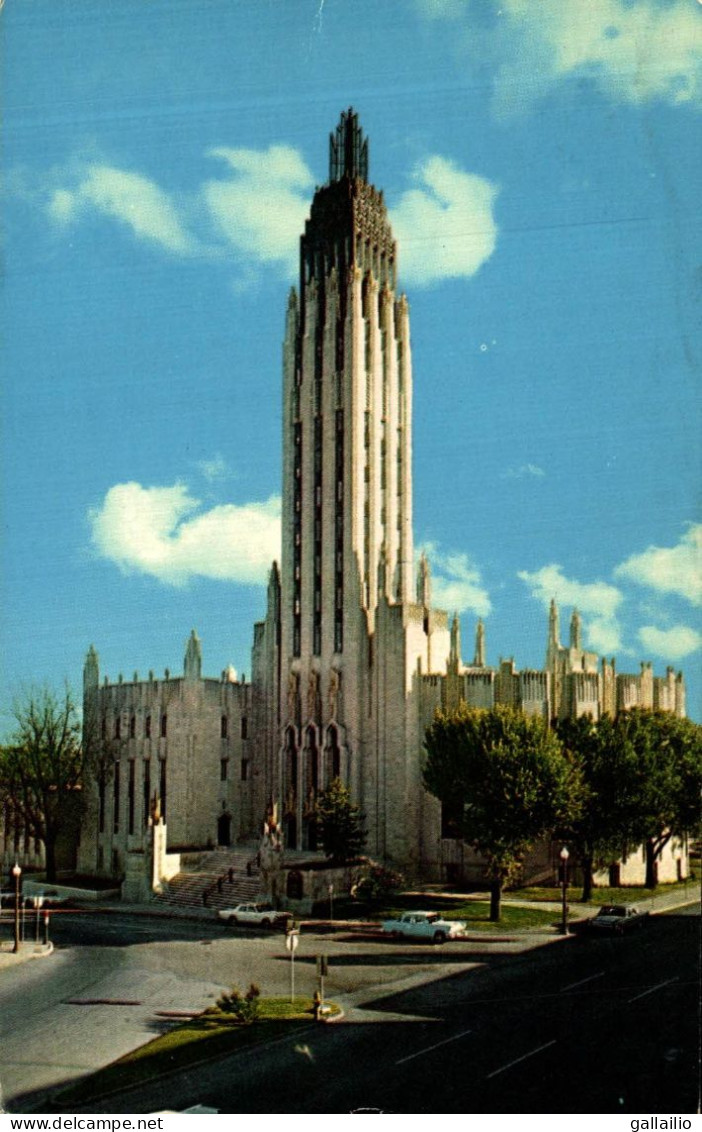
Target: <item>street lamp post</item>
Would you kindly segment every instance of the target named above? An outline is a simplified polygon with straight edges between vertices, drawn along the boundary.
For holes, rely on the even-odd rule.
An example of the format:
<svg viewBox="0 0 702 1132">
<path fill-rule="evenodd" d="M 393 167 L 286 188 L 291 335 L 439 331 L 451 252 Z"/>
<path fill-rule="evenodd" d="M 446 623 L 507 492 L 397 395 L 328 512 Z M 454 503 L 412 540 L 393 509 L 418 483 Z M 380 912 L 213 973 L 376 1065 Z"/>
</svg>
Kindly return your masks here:
<svg viewBox="0 0 702 1132">
<path fill-rule="evenodd" d="M 568 848 L 563 846 L 560 852 L 561 870 L 562 898 L 562 912 L 560 930 L 561 934 L 568 935 L 567 916 L 568 859 L 570 854 Z"/>
<path fill-rule="evenodd" d="M 17 861 L 11 871 L 14 878 L 15 886 L 15 905 L 14 928 L 14 942 L 13 953 L 18 953 L 20 948 L 20 879 L 22 870 Z"/>
</svg>

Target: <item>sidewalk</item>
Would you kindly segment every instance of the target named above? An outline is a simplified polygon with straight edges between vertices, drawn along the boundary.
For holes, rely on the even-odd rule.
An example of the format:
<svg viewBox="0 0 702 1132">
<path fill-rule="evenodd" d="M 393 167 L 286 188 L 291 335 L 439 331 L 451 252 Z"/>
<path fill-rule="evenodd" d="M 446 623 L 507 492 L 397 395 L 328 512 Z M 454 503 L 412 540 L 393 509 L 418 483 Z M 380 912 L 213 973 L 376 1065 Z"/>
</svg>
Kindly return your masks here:
<svg viewBox="0 0 702 1132">
<path fill-rule="evenodd" d="M 1 941 L 0 946 L 0 969 L 17 965 L 33 959 L 46 958 L 54 952 L 53 943 L 35 945 L 34 941 L 21 943 L 18 953 L 13 952 L 13 941 Z"/>
</svg>

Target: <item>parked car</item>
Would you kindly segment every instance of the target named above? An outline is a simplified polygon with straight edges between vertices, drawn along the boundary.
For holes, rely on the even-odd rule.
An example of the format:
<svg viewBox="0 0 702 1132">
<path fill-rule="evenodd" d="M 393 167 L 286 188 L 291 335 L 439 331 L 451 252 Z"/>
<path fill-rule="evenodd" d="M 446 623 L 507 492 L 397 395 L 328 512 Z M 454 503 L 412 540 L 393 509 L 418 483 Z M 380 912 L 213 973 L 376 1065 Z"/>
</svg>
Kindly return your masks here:
<svg viewBox="0 0 702 1132">
<path fill-rule="evenodd" d="M 385 921 L 382 926 L 383 933 L 397 938 L 409 938 L 429 940 L 435 943 L 442 943 L 463 933 L 466 929 L 465 922 L 455 920 L 451 921 L 442 919 L 439 913 L 427 911 L 414 911 L 404 913 L 397 919 Z"/>
<path fill-rule="evenodd" d="M 643 927 L 644 922 L 648 915 L 647 911 L 640 911 L 635 905 L 604 905 L 598 912 L 595 917 L 588 921 L 589 930 L 600 932 L 608 932 L 616 934 L 622 934 L 626 931 L 637 929 Z"/>
<path fill-rule="evenodd" d="M 288 919 L 292 918 L 292 913 L 285 911 L 276 910 L 271 903 L 241 903 L 232 908 L 223 909 L 218 911 L 218 917 L 231 925 L 241 924 L 266 928 L 285 925 Z"/>
</svg>

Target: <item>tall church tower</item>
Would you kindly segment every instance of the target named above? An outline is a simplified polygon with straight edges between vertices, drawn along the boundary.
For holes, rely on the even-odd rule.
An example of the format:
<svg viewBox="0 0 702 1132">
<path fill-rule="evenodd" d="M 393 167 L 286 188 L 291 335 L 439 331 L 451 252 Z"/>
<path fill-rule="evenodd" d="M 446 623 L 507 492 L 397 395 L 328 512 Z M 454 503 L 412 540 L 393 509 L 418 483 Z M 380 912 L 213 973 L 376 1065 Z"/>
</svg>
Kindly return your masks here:
<svg viewBox="0 0 702 1132">
<path fill-rule="evenodd" d="M 300 294 L 290 293 L 284 353 L 283 616 L 283 655 L 306 660 L 343 654 L 349 629 L 348 616 L 360 589 L 360 600 L 371 621 L 378 596 L 378 568 L 385 549 L 384 585 L 389 600 L 409 598 L 412 573 L 411 475 L 411 366 L 407 302 L 396 295 L 396 251 L 382 194 L 368 183 L 368 142 L 364 138 L 355 113 L 349 109 L 330 138 L 329 182 L 316 192 L 300 246 Z"/>
<path fill-rule="evenodd" d="M 436 627 L 428 609 L 417 611 L 413 580 L 411 446 L 412 379 L 408 303 L 396 290 L 397 254 L 383 196 L 368 180 L 368 145 L 353 109 L 347 110 L 329 141 L 329 181 L 316 191 L 300 245 L 300 286 L 289 295 L 283 355 L 283 520 L 280 614 L 280 765 L 278 785 L 287 844 L 314 848 L 313 800 L 333 775 L 345 778 L 367 815 L 370 852 L 383 850 L 385 755 L 378 751 L 378 697 L 383 695 L 374 676 L 386 646 L 390 623 L 401 632 L 393 647 L 400 715 L 418 662 L 429 670 L 427 637 Z M 407 620 L 417 621 L 424 636 L 411 659 L 407 654 Z M 434 655 L 443 666 L 446 659 L 435 648 Z M 448 624 L 444 652 L 448 654 Z"/>
</svg>

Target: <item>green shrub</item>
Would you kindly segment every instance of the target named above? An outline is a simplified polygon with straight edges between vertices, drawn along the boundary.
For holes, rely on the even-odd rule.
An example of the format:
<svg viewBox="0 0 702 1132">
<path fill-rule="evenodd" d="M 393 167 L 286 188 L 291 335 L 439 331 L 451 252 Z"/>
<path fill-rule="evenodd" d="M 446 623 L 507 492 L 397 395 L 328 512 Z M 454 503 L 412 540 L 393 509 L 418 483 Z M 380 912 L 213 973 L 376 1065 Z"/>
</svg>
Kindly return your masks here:
<svg viewBox="0 0 702 1132">
<path fill-rule="evenodd" d="M 361 874 L 352 891 L 352 895 L 355 899 L 371 903 L 382 902 L 399 889 L 404 883 L 404 877 L 399 873 L 371 861 Z"/>
<path fill-rule="evenodd" d="M 232 1014 L 239 1021 L 243 1023 L 250 1023 L 258 1019 L 260 1007 L 260 988 L 253 982 L 244 996 L 237 987 L 233 987 L 230 992 L 224 992 L 217 1001 L 218 1008 L 225 1014 Z"/>
</svg>

